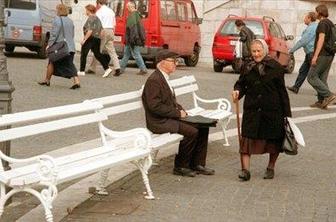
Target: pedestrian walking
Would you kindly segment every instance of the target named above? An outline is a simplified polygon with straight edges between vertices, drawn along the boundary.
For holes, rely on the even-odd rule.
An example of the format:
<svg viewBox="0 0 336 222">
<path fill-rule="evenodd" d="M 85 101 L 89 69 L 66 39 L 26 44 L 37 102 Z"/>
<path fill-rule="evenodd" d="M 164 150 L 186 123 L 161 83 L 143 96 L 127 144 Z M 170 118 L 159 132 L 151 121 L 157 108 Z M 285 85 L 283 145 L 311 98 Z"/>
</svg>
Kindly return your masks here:
<svg viewBox="0 0 336 222">
<path fill-rule="evenodd" d="M 299 70 L 299 73 L 293 86 L 287 87 L 288 89 L 296 94 L 298 93 L 300 88 L 304 82 L 308 74 L 310 68 L 314 50 L 314 45 L 316 33 L 316 29 L 318 24 L 316 21 L 316 16 L 315 12 L 310 12 L 304 16 L 304 24 L 307 25 L 307 26 L 302 33 L 301 38 L 289 51 L 290 54 L 292 54 L 298 50 L 298 49 L 303 48 L 305 53 L 305 58 Z"/>
<path fill-rule="evenodd" d="M 269 153 L 269 162 L 263 179 L 273 179 L 274 175 L 274 169 L 276 161 L 282 149 L 282 144 L 284 137 L 284 118 L 291 115 L 290 104 L 284 81 L 284 75 L 286 71 L 279 63 L 268 55 L 268 47 L 266 43 L 262 38 L 252 41 L 251 48 L 252 59 L 244 64 L 242 71 L 238 80 L 234 86 L 234 90 L 232 93 L 233 101 L 238 104 L 238 100 L 245 96 L 243 108 L 242 127 L 242 137 L 239 150 L 241 158 L 242 170 L 239 175 L 240 181 L 246 181 L 250 180 L 250 158 L 252 154 L 260 154 Z"/>
<path fill-rule="evenodd" d="M 96 7 L 94 5 L 88 4 L 90 5 L 85 6 L 86 14 L 88 18 L 83 28 L 84 36 L 83 40 L 81 42 L 82 47 L 81 47 L 80 70 L 77 75 L 85 75 L 85 71 L 87 56 L 90 50 L 93 52 L 94 56 L 102 65 L 106 73 L 107 71 L 108 73 L 109 65 L 109 58 L 103 55 L 100 51 L 100 46 L 101 42 L 100 38 L 100 34 L 102 30 L 102 26 L 100 21 L 98 17 L 95 15 L 96 11 Z"/>
<path fill-rule="evenodd" d="M 175 158 L 174 170 L 174 174 L 184 176 L 195 177 L 197 173 L 207 175 L 212 175 L 216 172 L 212 169 L 205 167 L 208 143 L 209 127 L 199 128 L 180 120 L 188 115 L 184 108 L 179 104 L 177 103 L 174 91 L 172 87 L 169 83 L 169 78 L 175 71 L 177 63 L 176 54 L 167 50 L 163 50 L 158 53 L 157 57 L 158 61 L 157 68 L 146 81 L 142 95 L 142 99 L 145 111 L 146 121 L 147 128 L 154 133 L 162 134 L 163 133 L 178 133 L 184 136 L 183 140 L 180 143 L 178 153 Z"/>
<path fill-rule="evenodd" d="M 120 68 L 118 56 L 115 49 L 113 41 L 114 41 L 114 31 L 116 23 L 115 16 L 115 14 L 113 10 L 107 6 L 107 0 L 97 0 L 98 9 L 96 13 L 96 16 L 100 19 L 103 29 L 101 33 L 101 48 L 100 46 L 101 53 L 106 50 L 109 55 L 114 67 L 115 73 L 113 74 L 117 76 L 120 75 Z M 103 76 L 104 78 L 109 76 L 113 70 L 109 67 L 105 72 Z"/>
<path fill-rule="evenodd" d="M 251 43 L 255 38 L 255 36 L 252 30 L 248 28 L 244 22 L 241 20 L 239 19 L 235 21 L 235 24 L 237 28 L 239 31 L 239 41 L 242 42 L 242 56 L 243 60 L 245 60 L 251 56 L 251 52 L 250 47 L 251 47 Z"/>
<path fill-rule="evenodd" d="M 140 48 L 144 46 L 145 42 L 145 37 L 144 28 L 142 23 L 140 13 L 136 9 L 134 2 L 127 2 L 127 8 L 129 12 L 129 16 L 127 18 L 126 28 L 126 32 L 125 36 L 126 40 L 123 57 L 120 62 L 121 72 L 122 74 L 125 70 L 131 55 L 135 59 L 136 63 L 140 70 L 137 74 L 140 75 L 144 75 L 148 73 L 146 66 L 140 52 Z"/>
<path fill-rule="evenodd" d="M 316 30 L 316 37 L 314 47 L 314 52 L 313 57 L 311 63 L 311 67 L 309 71 L 307 79 L 311 86 L 316 90 L 317 94 L 317 101 L 313 104 L 309 106 L 313 107 L 317 107 L 323 109 L 327 109 L 328 105 L 334 101 L 336 97 L 329 89 L 327 81 L 329 72 L 332 62 L 334 58 L 334 53 L 330 51 L 329 46 L 331 39 L 332 29 L 335 25 L 328 18 L 329 15 L 327 7 L 324 5 L 319 5 L 315 8 L 317 16 L 316 18 L 320 20 Z"/>
<path fill-rule="evenodd" d="M 39 85 L 46 86 L 50 86 L 50 81 L 53 75 L 66 78 L 73 78 L 74 84 L 69 89 L 76 89 L 80 88 L 80 82 L 77 74 L 77 70 L 73 62 L 75 52 L 74 31 L 74 25 L 72 20 L 68 16 L 68 8 L 63 4 L 58 4 L 56 7 L 57 17 L 54 18 L 51 32 L 47 47 L 51 46 L 57 42 L 66 41 L 69 51 L 69 55 L 62 59 L 52 63 L 49 59 L 46 74 L 44 81 L 38 82 Z"/>
</svg>

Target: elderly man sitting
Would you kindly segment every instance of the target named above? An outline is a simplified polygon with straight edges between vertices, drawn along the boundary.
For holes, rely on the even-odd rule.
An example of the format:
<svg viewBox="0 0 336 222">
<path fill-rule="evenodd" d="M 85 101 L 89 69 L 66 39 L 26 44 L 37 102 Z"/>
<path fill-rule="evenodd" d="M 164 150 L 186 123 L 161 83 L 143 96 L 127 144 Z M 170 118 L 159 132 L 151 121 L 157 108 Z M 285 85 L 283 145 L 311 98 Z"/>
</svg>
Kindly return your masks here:
<svg viewBox="0 0 336 222">
<path fill-rule="evenodd" d="M 181 105 L 177 103 L 173 89 L 169 84 L 169 77 L 173 74 L 176 69 L 177 62 L 176 57 L 178 55 L 167 50 L 160 50 L 157 56 L 158 64 L 156 69 L 147 80 L 143 90 L 142 99 L 145 111 L 147 128 L 153 132 L 160 134 L 169 132 L 172 133 L 178 133 L 184 136 L 184 138 L 179 145 L 179 151 L 175 158 L 174 174 L 184 176 L 194 177 L 198 174 L 213 175 L 215 171 L 205 167 L 207 151 L 209 129 L 208 127 L 197 128 L 197 126 L 182 121 L 180 120 L 188 115 Z"/>
</svg>

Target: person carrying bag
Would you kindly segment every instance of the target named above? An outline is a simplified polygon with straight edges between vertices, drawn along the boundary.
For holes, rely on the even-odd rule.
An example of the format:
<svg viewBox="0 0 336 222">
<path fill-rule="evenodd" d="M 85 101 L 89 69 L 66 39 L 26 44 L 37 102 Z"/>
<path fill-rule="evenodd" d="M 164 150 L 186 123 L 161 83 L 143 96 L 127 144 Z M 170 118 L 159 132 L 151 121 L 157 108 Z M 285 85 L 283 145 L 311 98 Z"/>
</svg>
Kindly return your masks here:
<svg viewBox="0 0 336 222">
<path fill-rule="evenodd" d="M 59 42 L 56 42 L 51 46 L 47 49 L 47 55 L 49 59 L 51 62 L 55 62 L 60 60 L 64 58 L 69 55 L 69 49 L 65 38 L 64 31 L 63 21 L 61 16 L 59 16 L 61 23 L 61 28 L 57 35 L 56 40 L 59 38 L 61 32 L 62 32 L 63 40 Z"/>
</svg>

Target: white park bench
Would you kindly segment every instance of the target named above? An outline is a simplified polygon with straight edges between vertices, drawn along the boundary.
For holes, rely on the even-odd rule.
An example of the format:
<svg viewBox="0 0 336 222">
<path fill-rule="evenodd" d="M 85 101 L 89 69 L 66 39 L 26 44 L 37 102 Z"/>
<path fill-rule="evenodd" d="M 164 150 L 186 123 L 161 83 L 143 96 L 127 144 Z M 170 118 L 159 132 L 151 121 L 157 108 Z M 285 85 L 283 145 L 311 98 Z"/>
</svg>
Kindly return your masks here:
<svg viewBox="0 0 336 222">
<path fill-rule="evenodd" d="M 225 98 L 211 100 L 207 100 L 199 98 L 195 93 L 198 89 L 194 76 L 187 76 L 169 81 L 174 88 L 176 96 L 192 93 L 195 107 L 187 111 L 191 115 L 201 115 L 219 120 L 223 130 L 226 146 L 228 142 L 225 129 L 232 113 L 230 112 L 231 108 L 230 102 Z M 141 94 L 142 96 L 142 89 L 136 91 L 93 99 L 91 101 L 99 103 L 105 107 L 99 111 L 110 117 L 119 114 L 137 110 L 143 108 Z M 151 141 L 150 146 L 154 159 L 155 159 L 159 151 L 165 148 L 169 147 L 169 145 L 176 143 L 183 139 L 183 136 L 179 134 L 167 133 L 163 134 L 151 134 Z M 102 171 L 100 182 L 98 186 L 98 194 L 105 194 L 105 189 L 108 170 Z M 199 106 L 198 101 L 206 103 L 217 103 L 217 109 L 204 109 Z M 102 136 L 108 132 L 112 139 L 115 132 L 102 125 L 100 126 Z M 102 139 L 104 144 L 108 144 L 110 140 L 106 139 Z"/>
<path fill-rule="evenodd" d="M 13 195 L 19 192 L 26 192 L 31 194 L 38 198 L 44 208 L 47 222 L 53 222 L 52 207 L 52 203 L 57 195 L 57 189 L 56 185 L 68 181 L 101 171 L 126 162 L 132 162 L 140 169 L 145 185 L 147 193 L 146 198 L 153 199 L 154 197 L 149 184 L 147 173 L 152 163 L 149 145 L 151 142 L 150 132 L 146 129 L 142 128 L 138 128 L 123 132 L 114 132 L 107 130 L 103 130 L 102 121 L 107 120 L 107 116 L 98 110 L 102 108 L 102 104 L 86 101 L 82 103 L 17 113 L 4 115 L 0 116 L 0 142 L 3 142 L 44 133 L 51 132 L 77 126 L 82 126 L 88 124 L 96 123 L 95 127 L 100 128 L 103 143 L 101 146 L 93 147 L 87 150 L 74 153 L 55 158 L 48 155 L 40 155 L 25 159 L 15 159 L 6 155 L 0 151 L 0 158 L 4 161 L 8 161 L 11 165 L 11 169 L 4 172 L 4 167 L 0 163 L 0 216 L 2 215 L 6 201 Z M 6 193 L 6 185 L 12 189 Z M 109 142 L 106 141 L 108 137 Z"/>
<path fill-rule="evenodd" d="M 223 133 L 224 139 L 224 145 L 229 147 L 228 137 L 227 139 L 226 129 L 228 124 L 230 120 L 230 116 L 232 115 L 230 102 L 226 98 L 208 99 L 204 99 L 199 97 L 195 92 L 199 90 L 195 77 L 192 75 L 188 76 L 185 76 L 174 80 L 170 80 L 170 84 L 173 88 L 176 96 L 184 95 L 190 93 L 192 94 L 193 102 L 194 107 L 188 110 L 187 111 L 188 115 L 199 115 L 218 120 Z M 208 104 L 215 104 L 217 108 L 210 109 L 200 106 L 201 103 Z"/>
</svg>

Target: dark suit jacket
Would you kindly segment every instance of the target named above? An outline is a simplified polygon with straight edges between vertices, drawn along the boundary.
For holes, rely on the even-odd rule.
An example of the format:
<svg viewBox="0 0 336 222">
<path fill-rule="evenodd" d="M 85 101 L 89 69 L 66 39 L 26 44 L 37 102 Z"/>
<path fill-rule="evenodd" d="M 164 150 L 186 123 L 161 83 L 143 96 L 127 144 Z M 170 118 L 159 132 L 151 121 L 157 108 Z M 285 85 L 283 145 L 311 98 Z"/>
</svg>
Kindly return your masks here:
<svg viewBox="0 0 336 222">
<path fill-rule="evenodd" d="M 162 73 L 158 70 L 155 70 L 147 80 L 144 87 L 142 95 L 143 104 L 145 111 L 147 128 L 155 133 L 168 133 L 166 132 L 176 133 L 178 132 L 179 126 L 180 110 L 183 110 L 182 106 L 177 103 L 175 97 L 171 91 Z"/>
</svg>

